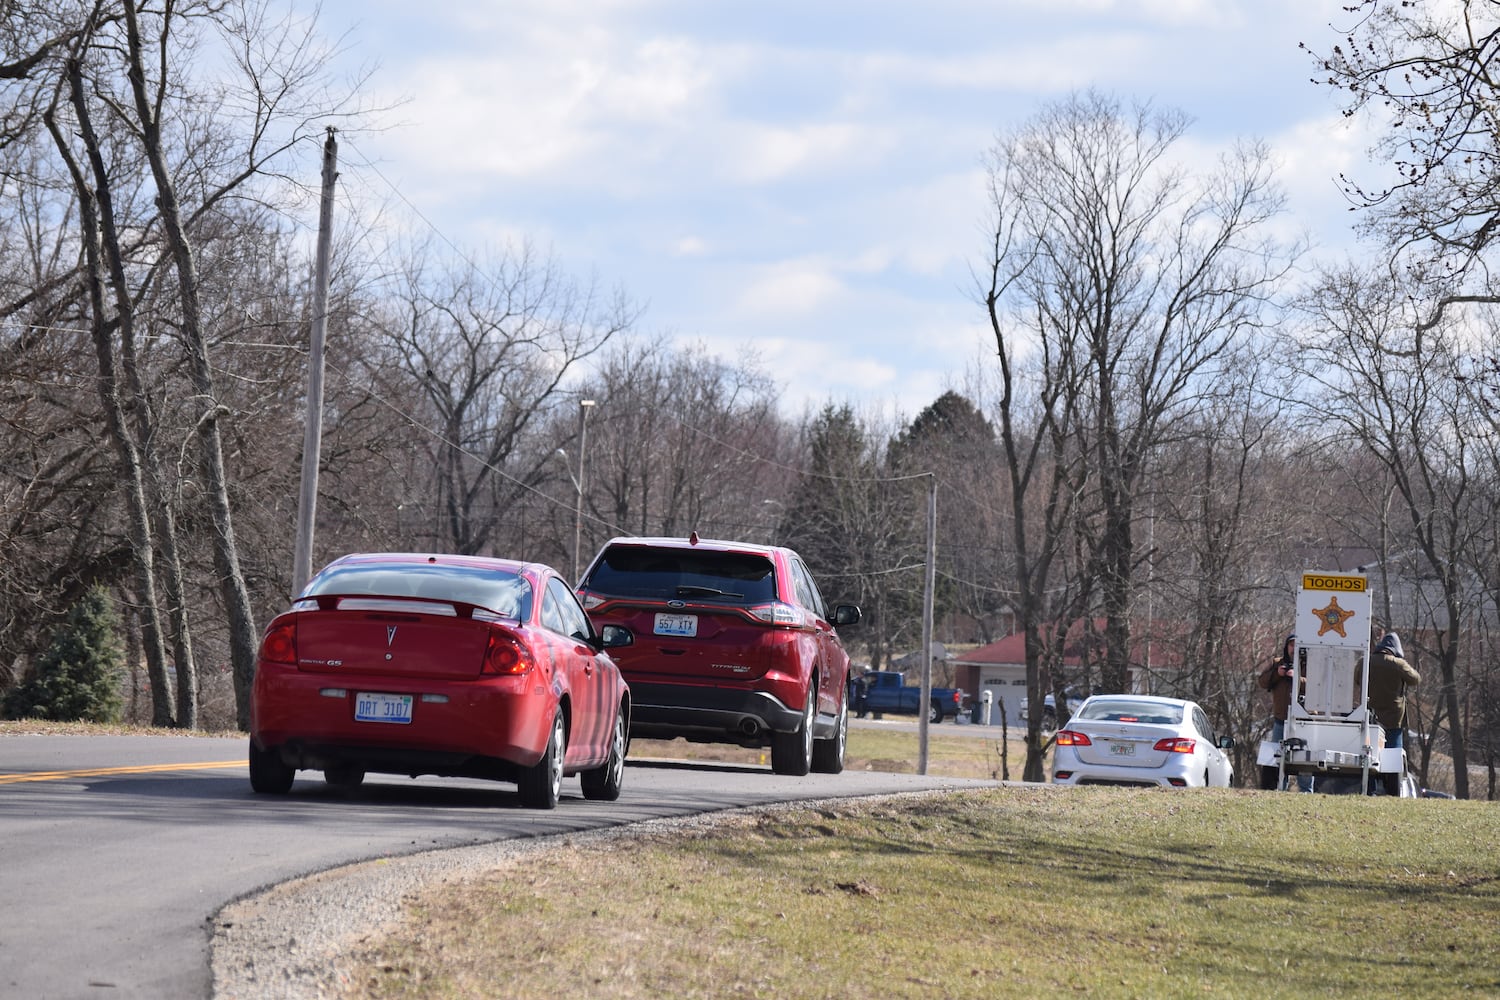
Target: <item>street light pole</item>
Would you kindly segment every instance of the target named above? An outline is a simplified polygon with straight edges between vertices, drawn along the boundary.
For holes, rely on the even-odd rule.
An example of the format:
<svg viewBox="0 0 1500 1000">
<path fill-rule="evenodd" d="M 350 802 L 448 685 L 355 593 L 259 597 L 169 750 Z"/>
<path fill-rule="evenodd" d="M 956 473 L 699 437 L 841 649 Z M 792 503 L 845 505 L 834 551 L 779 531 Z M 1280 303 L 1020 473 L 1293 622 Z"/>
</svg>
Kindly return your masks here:
<svg viewBox="0 0 1500 1000">
<path fill-rule="evenodd" d="M 573 549 L 573 565 L 572 582 L 577 585 L 581 571 L 580 558 L 582 509 L 585 475 L 586 452 L 587 415 L 589 409 L 596 405 L 593 399 L 582 399 L 579 403 L 579 461 L 578 472 L 575 482 L 576 492 L 575 515 L 575 535 Z"/>
</svg>

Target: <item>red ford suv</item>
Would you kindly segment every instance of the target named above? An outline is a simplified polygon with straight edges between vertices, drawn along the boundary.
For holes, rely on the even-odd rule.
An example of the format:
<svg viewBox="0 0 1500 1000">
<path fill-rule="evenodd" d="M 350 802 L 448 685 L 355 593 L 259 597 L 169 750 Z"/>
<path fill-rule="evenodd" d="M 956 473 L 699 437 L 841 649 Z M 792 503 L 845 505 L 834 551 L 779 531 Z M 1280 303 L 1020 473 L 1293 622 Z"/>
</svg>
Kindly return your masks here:
<svg viewBox="0 0 1500 1000">
<path fill-rule="evenodd" d="M 830 615 L 806 565 L 794 551 L 783 547 L 699 539 L 695 533 L 689 538 L 615 538 L 606 544 L 585 572 L 577 592 L 596 627 L 622 626 L 634 634 L 634 643 L 611 651 L 632 692 L 631 735 L 772 748 L 772 770 L 778 774 L 837 773 L 843 769 L 847 734 L 849 658 L 835 628 L 860 621 L 858 606 L 837 605 Z"/>
</svg>

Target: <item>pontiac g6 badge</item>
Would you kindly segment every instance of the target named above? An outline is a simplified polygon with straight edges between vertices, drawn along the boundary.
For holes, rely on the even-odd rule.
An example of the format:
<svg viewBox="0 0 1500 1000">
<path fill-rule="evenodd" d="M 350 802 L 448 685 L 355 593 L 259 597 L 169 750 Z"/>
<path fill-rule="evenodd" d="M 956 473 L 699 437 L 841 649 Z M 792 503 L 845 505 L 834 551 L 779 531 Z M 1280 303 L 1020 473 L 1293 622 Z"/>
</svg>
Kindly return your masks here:
<svg viewBox="0 0 1500 1000">
<path fill-rule="evenodd" d="M 392 625 L 387 627 L 387 652 L 385 655 L 385 660 L 389 661 L 393 658 L 390 649 L 397 631 L 397 626 Z"/>
</svg>

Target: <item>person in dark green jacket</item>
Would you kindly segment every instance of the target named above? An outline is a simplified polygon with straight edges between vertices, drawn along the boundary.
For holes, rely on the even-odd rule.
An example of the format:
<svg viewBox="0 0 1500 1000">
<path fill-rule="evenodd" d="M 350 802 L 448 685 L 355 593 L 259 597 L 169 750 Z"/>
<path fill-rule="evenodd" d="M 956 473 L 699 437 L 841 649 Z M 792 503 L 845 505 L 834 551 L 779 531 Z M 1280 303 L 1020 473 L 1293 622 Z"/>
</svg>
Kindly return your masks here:
<svg viewBox="0 0 1500 1000">
<path fill-rule="evenodd" d="M 1402 646 L 1398 634 L 1388 631 L 1376 645 L 1370 659 L 1370 672 L 1368 690 L 1368 701 L 1370 709 L 1386 732 L 1385 747 L 1402 747 L 1404 743 L 1405 692 L 1407 687 L 1416 687 L 1420 681 L 1420 675 L 1404 658 Z"/>
</svg>

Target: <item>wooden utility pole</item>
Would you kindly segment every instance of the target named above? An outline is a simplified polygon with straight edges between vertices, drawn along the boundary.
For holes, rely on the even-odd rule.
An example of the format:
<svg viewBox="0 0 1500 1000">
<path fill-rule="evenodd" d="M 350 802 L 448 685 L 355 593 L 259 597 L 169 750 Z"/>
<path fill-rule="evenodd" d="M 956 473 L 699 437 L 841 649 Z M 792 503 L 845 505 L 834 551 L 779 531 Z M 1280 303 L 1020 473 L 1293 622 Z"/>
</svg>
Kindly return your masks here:
<svg viewBox="0 0 1500 1000">
<path fill-rule="evenodd" d="M 575 587 L 580 583 L 581 563 L 580 558 L 582 507 L 584 498 L 587 428 L 588 409 L 596 405 L 596 401 L 591 399 L 581 399 L 579 406 L 579 442 L 578 473 L 575 482 L 576 492 L 575 515 L 575 533 L 573 543 L 573 570 L 571 582 Z"/>
<path fill-rule="evenodd" d="M 936 512 L 936 476 L 928 473 L 926 558 L 922 618 L 922 668 L 919 710 L 919 752 L 918 773 L 924 775 L 928 773 L 929 718 L 931 714 L 933 624 L 935 589 Z"/>
<path fill-rule="evenodd" d="M 334 128 L 328 127 L 324 149 L 319 227 L 315 262 L 304 444 L 292 585 L 292 595 L 299 594 L 312 574 L 312 551 L 320 459 L 323 401 L 324 349 L 326 330 L 333 198 L 336 176 L 337 147 Z"/>
</svg>

